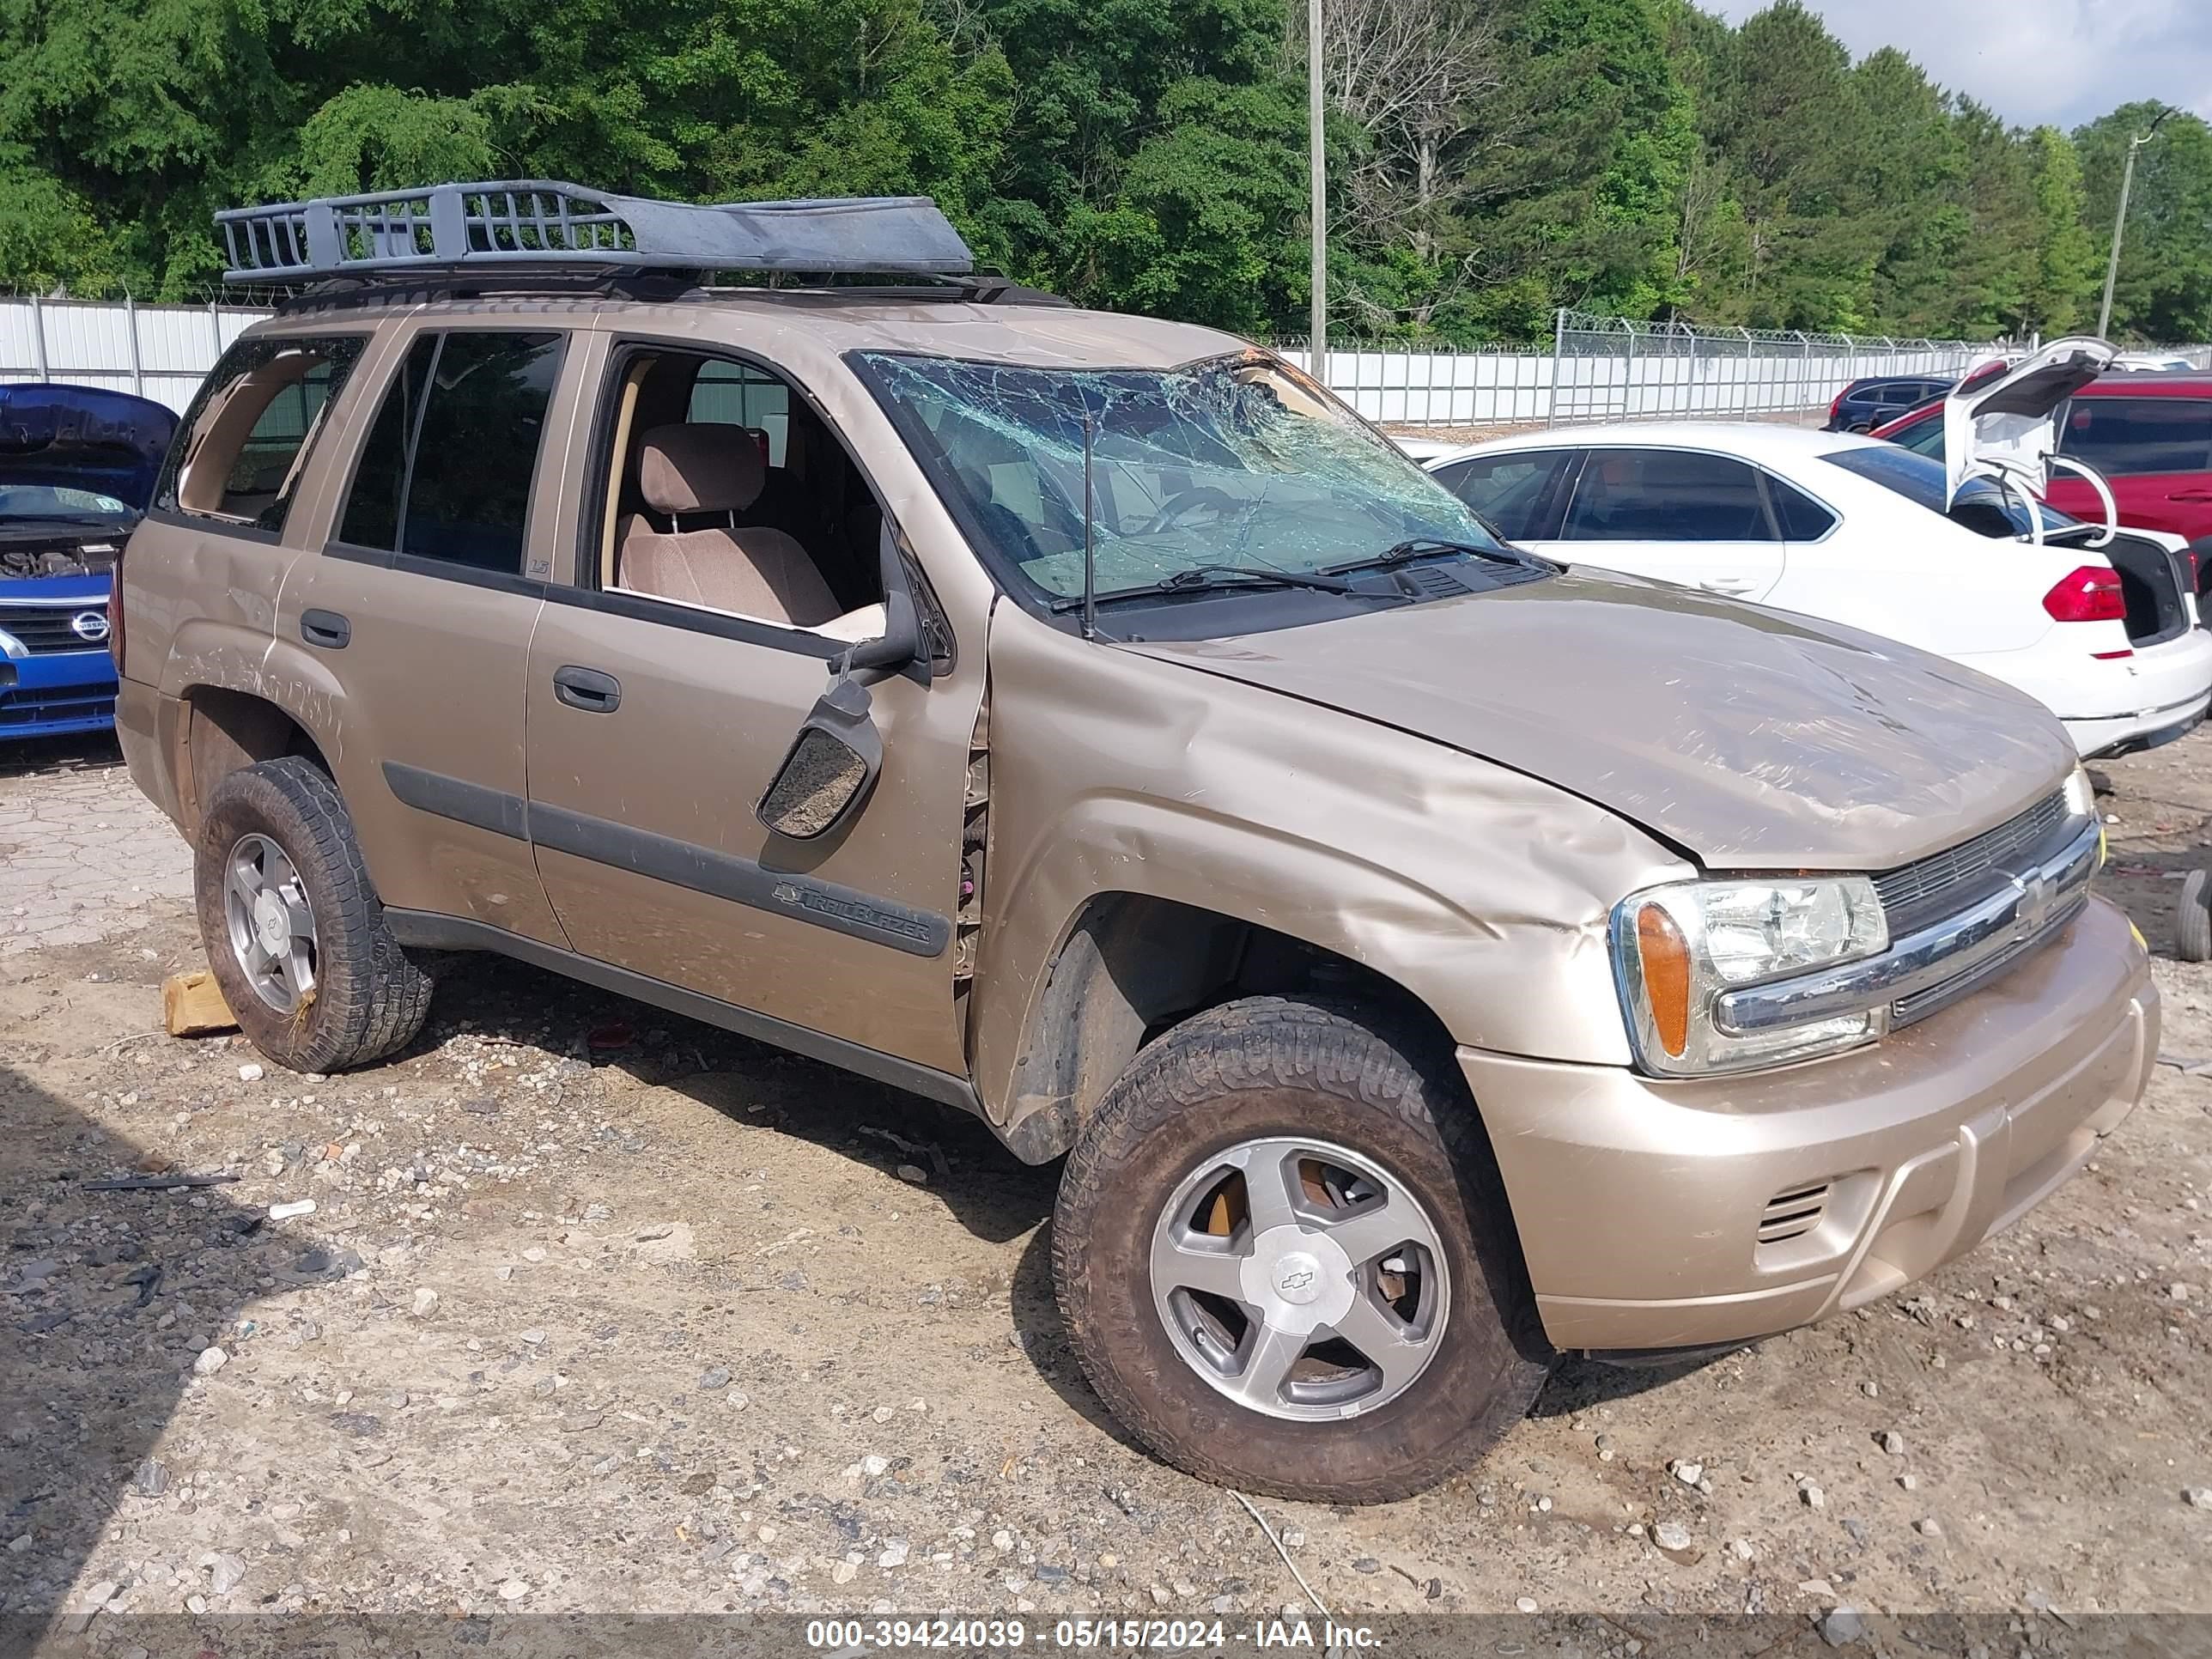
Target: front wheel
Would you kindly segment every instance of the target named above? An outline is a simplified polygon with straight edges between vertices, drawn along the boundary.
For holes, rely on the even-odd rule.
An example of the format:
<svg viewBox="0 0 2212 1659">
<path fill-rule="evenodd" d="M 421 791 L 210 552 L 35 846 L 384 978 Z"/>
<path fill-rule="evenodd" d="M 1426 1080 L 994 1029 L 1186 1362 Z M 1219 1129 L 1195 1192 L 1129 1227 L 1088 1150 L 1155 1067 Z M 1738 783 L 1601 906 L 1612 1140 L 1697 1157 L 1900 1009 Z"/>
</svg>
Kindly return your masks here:
<svg viewBox="0 0 2212 1659">
<path fill-rule="evenodd" d="M 1124 1425 L 1160 1457 L 1206 1480 L 1285 1498 L 1351 1503 L 1382 1502 L 1430 1487 L 1474 1461 L 1526 1413 L 1553 1358 L 1538 1329 L 1510 1216 L 1473 1103 L 1417 1039 L 1368 1024 L 1351 1007 L 1319 1000 L 1254 997 L 1195 1016 L 1139 1054 L 1084 1130 L 1064 1171 L 1054 1224 L 1054 1262 L 1060 1308 L 1086 1375 Z"/>
</svg>

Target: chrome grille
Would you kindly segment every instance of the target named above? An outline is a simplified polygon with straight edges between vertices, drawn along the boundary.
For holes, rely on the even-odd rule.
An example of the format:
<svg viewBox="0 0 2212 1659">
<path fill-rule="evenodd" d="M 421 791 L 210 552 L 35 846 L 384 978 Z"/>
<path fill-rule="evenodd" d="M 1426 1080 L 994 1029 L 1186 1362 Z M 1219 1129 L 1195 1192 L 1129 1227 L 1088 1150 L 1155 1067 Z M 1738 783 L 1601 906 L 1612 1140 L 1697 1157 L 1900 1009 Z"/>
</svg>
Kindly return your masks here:
<svg viewBox="0 0 2212 1659">
<path fill-rule="evenodd" d="M 106 636 L 89 641 L 75 631 L 72 619 L 88 611 L 105 618 L 108 602 L 104 596 L 64 605 L 0 604 L 0 631 L 16 640 L 30 654 L 46 654 L 104 649 Z"/>
<path fill-rule="evenodd" d="M 2086 896 L 2078 894 L 2063 906 L 2042 933 L 2019 941 L 2006 951 L 1940 984 L 1897 1000 L 1892 1005 L 1892 1030 L 1899 1030 L 1943 1010 L 2002 973 L 2026 955 L 2051 940 L 2081 910 Z"/>
<path fill-rule="evenodd" d="M 2035 848 L 2058 830 L 2066 817 L 2063 791 L 2055 793 L 2014 817 L 1952 848 L 1872 878 L 1875 889 L 1887 913 L 1926 904 L 1953 889 L 2016 860 L 2016 856 Z"/>
</svg>

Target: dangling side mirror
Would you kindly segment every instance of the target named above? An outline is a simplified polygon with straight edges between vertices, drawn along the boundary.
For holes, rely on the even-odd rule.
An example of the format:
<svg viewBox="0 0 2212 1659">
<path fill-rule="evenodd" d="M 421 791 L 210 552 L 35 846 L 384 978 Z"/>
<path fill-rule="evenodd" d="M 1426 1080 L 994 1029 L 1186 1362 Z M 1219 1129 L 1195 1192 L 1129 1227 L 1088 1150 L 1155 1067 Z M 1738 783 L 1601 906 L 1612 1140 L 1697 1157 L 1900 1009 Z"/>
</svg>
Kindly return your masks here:
<svg viewBox="0 0 2212 1659">
<path fill-rule="evenodd" d="M 773 833 L 798 842 L 818 839 L 849 818 L 865 801 L 881 770 L 882 738 L 872 720 L 871 693 L 856 674 L 897 672 L 918 662 L 927 665 L 919 620 L 888 521 L 881 542 L 882 582 L 885 596 L 886 627 L 882 637 L 858 642 L 841 655 L 834 667 L 835 680 L 812 707 L 756 807 L 757 818 Z"/>
<path fill-rule="evenodd" d="M 871 697 L 866 687 L 842 672 L 839 679 L 817 701 L 756 808 L 758 820 L 774 833 L 793 840 L 810 841 L 823 836 L 852 815 L 864 801 L 880 771 L 883 743 L 871 716 Z"/>
</svg>

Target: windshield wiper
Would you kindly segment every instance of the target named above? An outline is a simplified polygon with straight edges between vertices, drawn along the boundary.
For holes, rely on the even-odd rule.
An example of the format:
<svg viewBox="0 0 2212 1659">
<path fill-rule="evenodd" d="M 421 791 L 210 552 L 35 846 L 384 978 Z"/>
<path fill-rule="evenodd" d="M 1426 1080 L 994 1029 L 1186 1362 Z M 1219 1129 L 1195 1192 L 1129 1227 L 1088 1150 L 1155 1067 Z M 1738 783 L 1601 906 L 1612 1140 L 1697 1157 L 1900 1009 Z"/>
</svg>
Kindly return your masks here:
<svg viewBox="0 0 2212 1659">
<path fill-rule="evenodd" d="M 1095 595 L 1097 604 L 1168 594 L 1226 591 L 1276 586 L 1308 589 L 1352 598 L 1403 601 L 1404 596 L 1394 591 L 1362 589 L 1336 578 L 1332 572 L 1299 572 L 1265 567 L 1211 563 L 1182 568 L 1150 584 L 1117 589 Z M 1054 600 L 1050 610 L 1058 614 L 1080 608 L 1084 602 L 1079 594 Z"/>
<path fill-rule="evenodd" d="M 1486 546 L 1442 538 L 1422 537 L 1403 540 L 1372 556 L 1322 567 L 1319 574 L 1335 575 L 1363 570 L 1392 568 L 1418 557 L 1455 554 L 1535 568 L 1551 568 L 1550 562 L 1508 545 Z"/>
</svg>

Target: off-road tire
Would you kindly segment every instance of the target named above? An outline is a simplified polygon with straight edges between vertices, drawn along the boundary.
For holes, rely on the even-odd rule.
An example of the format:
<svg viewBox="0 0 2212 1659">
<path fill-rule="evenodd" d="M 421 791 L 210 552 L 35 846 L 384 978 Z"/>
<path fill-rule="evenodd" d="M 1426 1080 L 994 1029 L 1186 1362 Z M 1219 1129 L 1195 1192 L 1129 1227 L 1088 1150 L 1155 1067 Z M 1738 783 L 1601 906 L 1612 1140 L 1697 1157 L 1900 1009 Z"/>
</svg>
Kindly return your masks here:
<svg viewBox="0 0 2212 1659">
<path fill-rule="evenodd" d="M 196 908 L 210 967 L 240 1027 L 263 1055 L 295 1071 L 327 1073 L 377 1060 L 404 1046 L 418 1032 L 428 1014 L 433 982 L 406 955 L 385 927 L 382 908 L 363 862 L 347 811 L 331 778 L 306 759 L 287 757 L 230 772 L 215 788 L 204 817 L 195 849 Z M 240 837 L 255 832 L 275 842 L 295 866 L 314 918 L 317 961 L 314 997 L 306 1010 L 289 1016 L 268 1006 L 247 983 L 233 954 L 223 908 L 223 860 Z"/>
<path fill-rule="evenodd" d="M 2177 901 L 2175 916 L 2175 953 L 2179 960 L 2191 963 L 2212 960 L 2212 873 L 2201 867 L 2190 871 L 2184 881 Z"/>
<path fill-rule="evenodd" d="M 1139 1053 L 1080 1133 L 1063 1171 L 1054 1220 L 1053 1261 L 1058 1300 L 1074 1349 L 1093 1387 L 1124 1426 L 1164 1461 L 1210 1482 L 1292 1499 L 1359 1504 L 1389 1501 L 1427 1489 L 1471 1464 L 1527 1413 L 1556 1358 L 1541 1334 L 1508 1204 L 1475 1107 L 1435 1043 L 1334 1000 L 1255 997 L 1225 1004 L 1188 1020 Z M 1437 1357 L 1405 1391 L 1368 1413 L 1340 1421 L 1284 1420 L 1243 1407 L 1211 1388 L 1176 1352 L 1152 1300 L 1148 1259 L 1153 1229 L 1170 1194 L 1202 1160 L 1240 1142 L 1272 1135 L 1322 1138 L 1375 1160 L 1409 1189 L 1432 1218 L 1446 1252 L 1452 1303 Z"/>
</svg>

